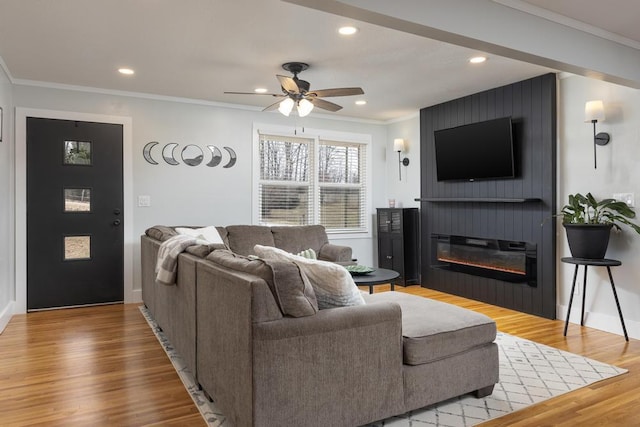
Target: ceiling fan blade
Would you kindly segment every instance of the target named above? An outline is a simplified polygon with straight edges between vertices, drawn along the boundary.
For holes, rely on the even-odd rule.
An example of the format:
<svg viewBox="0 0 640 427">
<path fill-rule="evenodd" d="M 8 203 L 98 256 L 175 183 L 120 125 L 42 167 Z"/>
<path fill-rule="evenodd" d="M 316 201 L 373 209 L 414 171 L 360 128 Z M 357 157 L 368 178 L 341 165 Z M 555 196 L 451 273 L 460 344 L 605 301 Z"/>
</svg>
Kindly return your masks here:
<svg viewBox="0 0 640 427">
<path fill-rule="evenodd" d="M 249 92 L 239 92 L 225 91 L 224 94 L 228 94 L 245 95 L 262 95 L 278 97 L 282 96 L 282 94 L 265 93 Z"/>
<path fill-rule="evenodd" d="M 280 102 L 282 102 L 282 99 L 279 99 L 279 100 L 272 104 L 266 107 L 262 110 L 263 112 L 275 110 L 279 107 Z M 280 95 L 278 95 L 282 98 L 284 98 L 284 96 Z"/>
<path fill-rule="evenodd" d="M 309 97 L 308 100 L 313 103 L 314 106 L 333 112 L 339 111 L 343 107 L 334 103 L 317 98 L 313 97 Z"/>
<path fill-rule="evenodd" d="M 318 97 L 335 97 L 344 96 L 361 95 L 365 93 L 361 88 L 357 87 L 352 87 L 350 88 L 337 88 L 317 90 L 310 91 L 307 95 Z"/>
<path fill-rule="evenodd" d="M 276 76 L 280 83 L 280 84 L 287 92 L 295 94 L 299 94 L 301 92 L 300 91 L 296 82 L 293 78 L 287 76 L 277 75 Z"/>
</svg>

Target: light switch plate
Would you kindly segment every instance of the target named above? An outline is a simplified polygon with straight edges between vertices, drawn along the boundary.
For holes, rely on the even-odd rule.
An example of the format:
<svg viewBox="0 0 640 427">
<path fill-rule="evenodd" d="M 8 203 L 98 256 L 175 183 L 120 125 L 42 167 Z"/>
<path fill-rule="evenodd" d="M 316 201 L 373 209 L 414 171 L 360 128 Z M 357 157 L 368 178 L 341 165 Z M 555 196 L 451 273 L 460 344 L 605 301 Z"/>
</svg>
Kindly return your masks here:
<svg viewBox="0 0 640 427">
<path fill-rule="evenodd" d="M 141 207 L 150 207 L 151 205 L 151 200 L 149 195 L 139 195 L 138 198 L 138 206 Z"/>
</svg>

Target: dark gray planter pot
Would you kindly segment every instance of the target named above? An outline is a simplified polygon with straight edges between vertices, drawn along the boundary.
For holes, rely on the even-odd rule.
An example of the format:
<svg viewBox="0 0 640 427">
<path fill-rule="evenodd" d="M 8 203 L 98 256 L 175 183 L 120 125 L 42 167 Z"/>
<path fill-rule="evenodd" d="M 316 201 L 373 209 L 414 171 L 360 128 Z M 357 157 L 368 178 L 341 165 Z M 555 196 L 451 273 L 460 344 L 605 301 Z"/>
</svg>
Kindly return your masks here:
<svg viewBox="0 0 640 427">
<path fill-rule="evenodd" d="M 574 258 L 599 259 L 604 259 L 607 250 L 612 224 L 564 224 L 571 253 Z"/>
</svg>

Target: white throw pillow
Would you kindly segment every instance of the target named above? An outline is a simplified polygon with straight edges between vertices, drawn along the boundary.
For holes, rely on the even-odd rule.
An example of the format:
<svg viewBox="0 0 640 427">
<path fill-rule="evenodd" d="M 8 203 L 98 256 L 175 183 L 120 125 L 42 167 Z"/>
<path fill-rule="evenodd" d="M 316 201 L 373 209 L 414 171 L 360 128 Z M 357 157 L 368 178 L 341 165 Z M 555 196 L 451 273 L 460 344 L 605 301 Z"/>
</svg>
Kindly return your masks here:
<svg viewBox="0 0 640 427">
<path fill-rule="evenodd" d="M 224 244 L 224 243 L 217 229 L 213 226 L 206 226 L 208 227 L 198 228 L 194 229 L 194 228 L 179 227 L 175 228 L 176 232 L 198 238 L 206 241 L 210 244 Z"/>
<path fill-rule="evenodd" d="M 333 308 L 338 307 L 361 305 L 366 304 L 361 293 L 355 284 L 350 273 L 343 267 L 337 264 L 325 261 L 308 259 L 301 256 L 295 255 L 274 247 L 255 245 L 254 251 L 260 258 L 282 261 L 287 261 L 294 262 L 299 268 L 302 274 L 308 279 L 315 291 L 319 309 Z"/>
</svg>

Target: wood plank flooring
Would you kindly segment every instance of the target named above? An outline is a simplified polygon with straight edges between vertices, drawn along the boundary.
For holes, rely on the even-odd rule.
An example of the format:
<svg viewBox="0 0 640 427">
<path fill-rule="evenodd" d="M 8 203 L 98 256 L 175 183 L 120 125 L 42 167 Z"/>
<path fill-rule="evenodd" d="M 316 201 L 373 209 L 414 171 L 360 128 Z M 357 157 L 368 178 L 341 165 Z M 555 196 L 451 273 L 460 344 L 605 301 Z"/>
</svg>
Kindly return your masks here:
<svg viewBox="0 0 640 427">
<path fill-rule="evenodd" d="M 135 304 L 68 309 L 15 315 L 0 337 L 0 426 L 134 426 L 149 425 L 202 426 L 206 425 L 162 348 Z"/>
<path fill-rule="evenodd" d="M 69 426 L 136 425 L 199 426 L 205 425 L 167 357 L 135 304 L 39 312 L 15 316 L 0 337 L 0 426 L 60 425 Z M 571 324 L 567 338 L 563 337 L 563 322 L 549 320 L 414 286 L 404 288 L 397 286 L 397 290 L 456 304 L 485 314 L 495 319 L 501 331 L 629 369 L 629 373 L 558 397 L 481 425 L 485 426 L 640 426 L 640 341 L 633 339 L 627 344 L 621 336 Z M 376 286 L 376 292 L 387 291 L 389 286 Z"/>
</svg>

